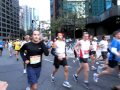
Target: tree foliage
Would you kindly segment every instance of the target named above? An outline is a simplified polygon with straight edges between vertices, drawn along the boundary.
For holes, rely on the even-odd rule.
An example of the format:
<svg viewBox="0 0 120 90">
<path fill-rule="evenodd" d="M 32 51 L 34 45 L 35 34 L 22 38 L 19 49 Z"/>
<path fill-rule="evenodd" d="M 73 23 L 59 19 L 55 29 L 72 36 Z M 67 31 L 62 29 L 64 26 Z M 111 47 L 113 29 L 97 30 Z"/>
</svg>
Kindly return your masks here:
<svg viewBox="0 0 120 90">
<path fill-rule="evenodd" d="M 63 4 L 61 8 L 59 8 L 59 10 L 60 16 L 56 18 L 51 20 L 51 31 L 52 35 L 55 35 L 56 32 L 62 30 L 60 29 L 64 27 L 63 26 L 67 25 L 71 25 L 75 27 L 73 28 L 78 28 L 82 30 L 83 29 L 85 29 L 86 20 L 87 14 L 86 15 L 86 10 L 83 9 L 87 7 L 84 7 L 85 4 L 86 6 L 86 2 L 83 2 L 79 1 L 79 3 L 74 3 L 66 1 L 68 0 L 63 0 Z"/>
</svg>

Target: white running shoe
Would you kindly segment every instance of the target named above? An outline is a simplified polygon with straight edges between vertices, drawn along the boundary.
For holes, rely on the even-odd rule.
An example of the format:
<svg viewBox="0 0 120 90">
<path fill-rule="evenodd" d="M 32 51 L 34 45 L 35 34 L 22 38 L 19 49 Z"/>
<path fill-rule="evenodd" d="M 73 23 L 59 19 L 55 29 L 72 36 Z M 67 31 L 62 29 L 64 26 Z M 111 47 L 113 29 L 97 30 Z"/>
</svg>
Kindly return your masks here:
<svg viewBox="0 0 120 90">
<path fill-rule="evenodd" d="M 94 71 L 98 69 L 95 67 L 95 66 L 91 66 L 91 70 L 93 70 Z"/>
<path fill-rule="evenodd" d="M 99 62 L 96 62 L 96 65 L 99 65 Z"/>
<path fill-rule="evenodd" d="M 30 90 L 30 87 L 27 87 L 26 90 Z"/>
<path fill-rule="evenodd" d="M 51 74 L 51 82 L 54 82 L 55 81 L 55 77 Z"/>
<path fill-rule="evenodd" d="M 95 82 L 99 82 L 98 81 L 99 77 L 98 79 L 98 75 L 99 74 L 95 73 L 93 75 L 93 79 Z"/>
<path fill-rule="evenodd" d="M 63 86 L 69 88 L 71 88 L 72 87 L 68 81 L 64 81 Z"/>
<path fill-rule="evenodd" d="M 24 69 L 23 72 L 25 75 L 27 73 L 26 69 Z"/>
</svg>

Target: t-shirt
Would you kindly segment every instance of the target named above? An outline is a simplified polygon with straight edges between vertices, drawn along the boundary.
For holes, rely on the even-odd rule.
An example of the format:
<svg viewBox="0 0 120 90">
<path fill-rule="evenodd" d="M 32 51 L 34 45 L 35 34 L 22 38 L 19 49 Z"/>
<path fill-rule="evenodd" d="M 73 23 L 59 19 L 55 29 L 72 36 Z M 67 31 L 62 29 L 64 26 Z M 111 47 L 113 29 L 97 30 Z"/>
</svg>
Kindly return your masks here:
<svg viewBox="0 0 120 90">
<path fill-rule="evenodd" d="M 112 48 L 116 48 L 119 53 L 120 51 L 120 41 L 114 38 L 113 39 L 109 48 L 111 49 Z M 109 60 L 115 60 L 120 62 L 120 57 L 117 56 L 111 52 L 108 53 L 110 53 L 109 56 Z"/>
<path fill-rule="evenodd" d="M 65 41 L 56 40 L 58 41 L 55 42 L 56 48 L 55 47 L 56 53 L 65 53 L 65 44 L 66 46 Z"/>
<path fill-rule="evenodd" d="M 33 67 L 38 68 L 36 67 L 41 67 L 42 57 L 43 52 L 46 56 L 50 53 L 49 52 L 47 48 L 43 42 L 40 42 L 36 44 L 37 43 L 30 42 L 25 44 L 21 47 L 20 53 L 23 60 L 24 61 L 29 60 L 30 62 L 27 66 Z M 26 55 L 24 55 L 25 51 L 27 51 Z"/>
<path fill-rule="evenodd" d="M 101 51 L 105 51 L 105 53 L 108 49 L 108 41 L 104 40 L 101 40 L 99 44 L 101 48 Z"/>
<path fill-rule="evenodd" d="M 12 48 L 12 42 L 9 42 L 8 44 L 8 48 Z"/>
<path fill-rule="evenodd" d="M 90 46 L 90 41 L 88 40 L 84 41 L 86 40 L 80 40 L 80 42 L 79 42 L 81 46 L 80 47 L 80 57 L 83 58 L 89 58 L 89 54 Z"/>
<path fill-rule="evenodd" d="M 97 42 L 96 41 L 92 41 L 91 44 L 92 44 L 92 48 L 91 51 L 96 51 L 97 49 Z"/>
<path fill-rule="evenodd" d="M 19 42 L 15 42 L 15 44 L 14 42 L 15 50 L 20 50 L 21 47 L 21 43 Z"/>
</svg>

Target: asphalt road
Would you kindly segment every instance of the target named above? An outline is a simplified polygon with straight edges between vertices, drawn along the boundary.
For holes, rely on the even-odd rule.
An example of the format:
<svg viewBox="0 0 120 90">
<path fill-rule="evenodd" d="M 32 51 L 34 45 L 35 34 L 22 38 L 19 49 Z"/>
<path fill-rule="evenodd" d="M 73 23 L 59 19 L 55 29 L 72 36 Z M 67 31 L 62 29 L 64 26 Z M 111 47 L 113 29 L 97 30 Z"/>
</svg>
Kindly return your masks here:
<svg viewBox="0 0 120 90">
<path fill-rule="evenodd" d="M 64 80 L 64 76 L 63 67 L 61 66 L 58 72 L 55 77 L 56 77 L 55 83 L 51 83 L 51 79 L 50 77 L 53 67 L 53 56 L 44 57 L 42 65 L 42 69 L 41 74 L 39 81 L 39 89 L 37 90 L 87 90 L 87 89 L 83 87 L 83 80 L 84 76 L 82 71 L 80 75 L 79 74 L 78 82 L 76 82 L 74 81 L 72 76 L 75 72 L 77 68 L 79 65 L 79 61 L 77 61 L 74 63 L 71 61 L 74 59 L 72 53 L 68 54 L 69 74 L 69 82 L 71 83 L 72 87 L 71 89 L 66 88 L 62 86 L 62 84 Z M 21 59 L 21 57 L 19 61 L 16 61 L 15 56 L 14 54 L 12 57 L 9 57 L 7 50 L 6 49 L 3 51 L 3 55 L 4 56 L 0 57 L 0 80 L 7 81 L 9 85 L 7 90 L 25 90 L 28 85 L 27 82 L 27 75 L 25 74 L 23 74 L 23 63 Z M 120 84 L 120 79 L 118 77 L 116 71 L 114 74 L 105 76 L 100 78 L 99 82 L 97 83 L 94 82 L 92 77 L 94 72 L 97 72 L 95 71 L 90 71 L 89 79 L 91 90 L 111 90 L 111 86 L 112 88 L 115 84 L 116 85 Z"/>
</svg>

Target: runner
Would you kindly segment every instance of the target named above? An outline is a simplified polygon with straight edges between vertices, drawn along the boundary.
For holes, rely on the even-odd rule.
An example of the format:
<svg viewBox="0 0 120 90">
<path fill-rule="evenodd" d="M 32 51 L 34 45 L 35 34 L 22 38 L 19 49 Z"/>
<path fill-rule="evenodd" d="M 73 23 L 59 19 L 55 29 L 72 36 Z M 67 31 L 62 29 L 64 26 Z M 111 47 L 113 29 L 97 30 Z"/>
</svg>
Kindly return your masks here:
<svg viewBox="0 0 120 90">
<path fill-rule="evenodd" d="M 0 42 L 0 56 L 2 56 L 3 48 L 4 48 L 4 44 L 2 40 Z"/>
<path fill-rule="evenodd" d="M 115 38 L 113 38 L 113 39 L 110 46 L 109 51 L 110 49 L 109 53 L 110 52 L 108 63 L 108 68 L 107 66 L 106 70 L 103 71 L 99 74 L 95 73 L 93 74 L 93 78 L 95 82 L 98 82 L 99 77 L 107 74 L 111 74 L 113 72 L 114 68 L 118 67 L 118 65 L 120 61 L 120 29 L 119 31 L 115 31 L 114 34 Z"/>
<path fill-rule="evenodd" d="M 29 42 L 30 42 L 30 37 L 31 36 L 27 35 L 23 38 L 25 39 L 22 43 L 21 47 L 25 44 Z M 23 63 L 24 67 L 23 72 L 25 75 L 26 71 L 26 65 L 24 61 Z M 27 51 L 26 53 L 26 50 L 24 55 L 26 55 Z"/>
<path fill-rule="evenodd" d="M 13 50 L 12 41 L 9 41 L 8 44 L 9 56 L 11 57 L 13 54 Z"/>
<path fill-rule="evenodd" d="M 108 47 L 108 42 L 106 36 L 103 36 L 101 41 L 100 41 L 99 45 L 101 49 L 101 53 L 103 60 L 103 62 L 104 60 L 106 65 L 107 63 L 107 59 Z"/>
<path fill-rule="evenodd" d="M 81 70 L 84 70 L 84 76 L 85 76 L 84 80 L 84 84 L 82 84 L 86 87 L 85 88 L 89 89 L 89 84 L 88 80 L 89 74 L 89 66 L 88 62 L 89 54 L 90 47 L 89 34 L 88 33 L 84 33 L 83 35 L 83 39 L 81 39 L 77 44 L 76 42 L 75 49 L 75 50 L 77 54 L 79 57 L 80 63 L 81 63 L 79 68 L 77 70 L 76 74 L 73 75 L 75 81 L 78 81 L 78 75 L 80 74 Z M 80 46 L 80 50 L 78 52 L 77 47 L 78 47 Z"/>
<path fill-rule="evenodd" d="M 23 45 L 21 48 L 20 53 L 22 58 L 27 65 L 27 72 L 28 82 L 30 85 L 30 90 L 37 90 L 38 88 L 38 80 L 40 75 L 41 69 L 42 59 L 42 55 L 43 53 L 48 56 L 49 52 L 45 45 L 41 40 L 40 42 L 40 32 L 36 30 L 34 32 L 33 30 L 32 37 L 32 41 Z M 24 55 L 25 51 L 27 51 L 26 55 Z"/>
<path fill-rule="evenodd" d="M 17 61 L 20 59 L 18 57 L 20 56 L 18 56 L 20 51 L 21 45 L 20 40 L 18 38 L 14 44 L 15 48 L 16 56 Z"/>
<path fill-rule="evenodd" d="M 75 47 L 73 50 L 75 58 L 74 60 L 73 58 L 73 63 L 74 63 L 79 60 L 79 59 L 75 50 Z M 80 39 L 76 39 L 74 43 L 74 47 L 75 45 L 79 40 Z M 78 47 L 78 49 L 79 49 L 79 48 Z"/>
<path fill-rule="evenodd" d="M 91 70 L 95 70 L 98 69 L 94 66 L 96 58 L 96 53 L 98 45 L 97 43 L 97 39 L 98 38 L 94 37 L 93 40 L 90 41 L 91 47 L 90 53 L 88 54 L 90 54 L 91 62 Z"/>
<path fill-rule="evenodd" d="M 64 80 L 63 85 L 64 86 L 70 88 L 71 88 L 71 86 L 69 82 L 68 81 L 68 67 L 66 54 L 65 45 L 65 41 L 63 41 L 63 34 L 62 33 L 58 33 L 58 37 L 56 42 L 55 40 L 53 47 L 54 45 L 55 51 L 56 52 L 52 55 L 56 56 L 54 58 L 54 62 L 53 66 L 54 64 L 54 69 L 51 75 L 51 81 L 54 82 L 55 81 L 55 77 L 54 77 L 60 66 L 61 65 L 63 65 L 64 69 L 65 82 Z"/>
</svg>

